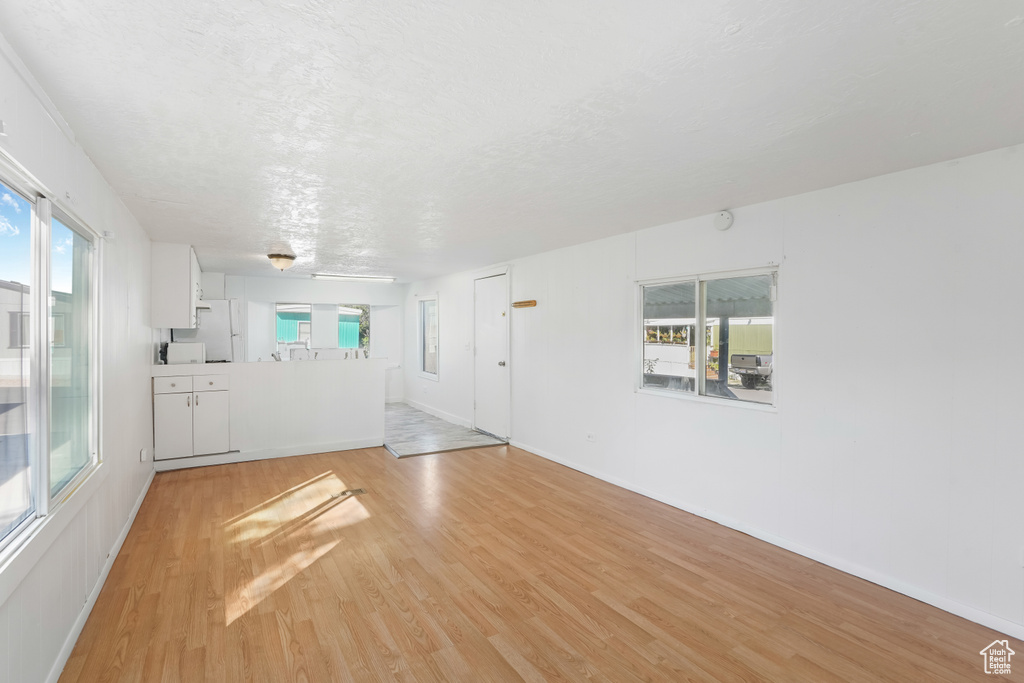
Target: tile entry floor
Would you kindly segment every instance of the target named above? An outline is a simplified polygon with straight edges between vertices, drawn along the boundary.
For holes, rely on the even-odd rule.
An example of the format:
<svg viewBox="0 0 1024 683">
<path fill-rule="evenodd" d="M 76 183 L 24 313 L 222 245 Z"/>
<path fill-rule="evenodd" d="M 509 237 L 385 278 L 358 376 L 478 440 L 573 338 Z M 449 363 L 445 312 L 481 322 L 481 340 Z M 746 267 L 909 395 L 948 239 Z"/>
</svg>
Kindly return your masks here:
<svg viewBox="0 0 1024 683">
<path fill-rule="evenodd" d="M 454 424 L 402 403 L 390 403 L 386 405 L 385 422 L 385 447 L 397 457 L 402 457 L 470 448 L 504 445 L 505 442 L 478 431 Z"/>
</svg>

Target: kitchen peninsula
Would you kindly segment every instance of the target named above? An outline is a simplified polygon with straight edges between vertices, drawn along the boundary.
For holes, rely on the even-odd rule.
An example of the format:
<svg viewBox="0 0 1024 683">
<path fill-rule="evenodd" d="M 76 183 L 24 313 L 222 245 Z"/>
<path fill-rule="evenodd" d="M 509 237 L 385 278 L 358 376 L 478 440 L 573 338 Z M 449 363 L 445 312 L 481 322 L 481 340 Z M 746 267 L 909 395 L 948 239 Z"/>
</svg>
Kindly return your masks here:
<svg viewBox="0 0 1024 683">
<path fill-rule="evenodd" d="M 386 359 L 372 359 L 154 365 L 152 371 L 154 393 L 155 457 L 157 471 L 378 446 L 383 445 Z"/>
</svg>

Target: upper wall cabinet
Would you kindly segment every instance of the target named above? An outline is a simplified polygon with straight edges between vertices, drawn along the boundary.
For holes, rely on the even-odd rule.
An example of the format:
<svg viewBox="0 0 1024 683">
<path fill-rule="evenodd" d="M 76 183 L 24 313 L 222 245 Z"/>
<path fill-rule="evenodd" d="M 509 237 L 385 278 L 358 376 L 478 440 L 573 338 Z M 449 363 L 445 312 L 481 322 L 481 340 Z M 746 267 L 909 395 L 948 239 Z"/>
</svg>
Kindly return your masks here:
<svg viewBox="0 0 1024 683">
<path fill-rule="evenodd" d="M 195 252 L 189 245 L 153 242 L 151 251 L 152 267 L 152 301 L 151 326 L 155 328 L 195 328 L 197 324 L 197 307 L 202 299 L 202 273 Z"/>
</svg>

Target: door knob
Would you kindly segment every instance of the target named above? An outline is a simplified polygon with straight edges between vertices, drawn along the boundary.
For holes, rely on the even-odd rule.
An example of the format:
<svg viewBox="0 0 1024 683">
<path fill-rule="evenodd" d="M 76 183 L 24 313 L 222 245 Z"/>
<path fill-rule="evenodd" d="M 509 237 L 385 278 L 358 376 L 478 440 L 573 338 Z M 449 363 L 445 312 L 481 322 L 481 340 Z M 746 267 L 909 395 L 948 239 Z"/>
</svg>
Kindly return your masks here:
<svg viewBox="0 0 1024 683">
<path fill-rule="evenodd" d="M 505 361 L 499 361 L 498 364 L 499 366 L 503 367 L 506 365 Z"/>
</svg>

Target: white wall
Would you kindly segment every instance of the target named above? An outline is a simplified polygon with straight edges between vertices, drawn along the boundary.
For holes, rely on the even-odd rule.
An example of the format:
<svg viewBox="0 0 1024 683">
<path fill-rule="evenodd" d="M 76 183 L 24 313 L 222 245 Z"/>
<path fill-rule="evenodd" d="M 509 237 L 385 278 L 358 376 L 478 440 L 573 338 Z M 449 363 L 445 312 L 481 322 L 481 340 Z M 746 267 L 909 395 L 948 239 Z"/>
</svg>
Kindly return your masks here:
<svg viewBox="0 0 1024 683">
<path fill-rule="evenodd" d="M 1024 517 L 1024 466 L 1019 429 L 1024 397 L 1014 372 L 998 360 L 1024 332 L 1020 264 L 1024 249 L 1024 148 L 1015 147 L 736 210 L 734 228 L 716 232 L 708 216 L 526 258 L 511 265 L 513 300 L 538 299 L 538 307 L 512 311 L 512 441 L 526 449 L 778 544 L 1009 633 L 1024 638 L 1024 540 L 1017 526 Z M 779 262 L 776 362 L 776 412 L 635 393 L 638 340 L 635 281 L 761 266 Z M 406 393 L 411 400 L 462 422 L 472 421 L 472 273 L 411 284 L 406 306 Z M 416 375 L 416 294 L 440 293 L 441 374 L 437 383 Z"/>
<path fill-rule="evenodd" d="M 409 285 L 404 312 L 405 348 L 404 352 L 405 400 L 412 405 L 464 426 L 472 426 L 473 412 L 473 358 L 472 353 L 473 331 L 472 315 L 474 303 L 473 273 L 464 273 Z M 437 381 L 419 374 L 419 300 L 437 297 L 439 321 Z"/>
<path fill-rule="evenodd" d="M 139 462 L 139 449 L 146 448 L 152 454 L 152 426 L 149 372 L 153 340 L 148 326 L 150 299 L 150 240 L 86 156 L 49 114 L 13 55 L 0 37 L 0 117 L 5 121 L 8 136 L 0 138 L 0 148 L 23 168 L 35 176 L 57 203 L 98 232 L 111 231 L 116 235 L 102 245 L 103 273 L 101 283 L 102 418 L 100 447 L 103 464 L 94 477 L 49 518 L 43 532 L 22 549 L 14 560 L 0 568 L 0 680 L 32 683 L 45 680 L 68 653 L 86 614 L 84 606 L 98 589 L 101 576 L 152 473 L 153 461 Z"/>
<path fill-rule="evenodd" d="M 338 311 L 337 304 L 313 304 L 311 314 L 311 334 L 310 345 L 314 348 L 338 348 Z"/>
<path fill-rule="evenodd" d="M 396 305 L 373 305 L 370 309 L 370 357 L 387 359 L 385 398 L 386 402 L 401 402 L 404 398 L 404 375 L 402 369 L 404 342 L 403 325 L 404 307 L 401 303 Z"/>
</svg>

